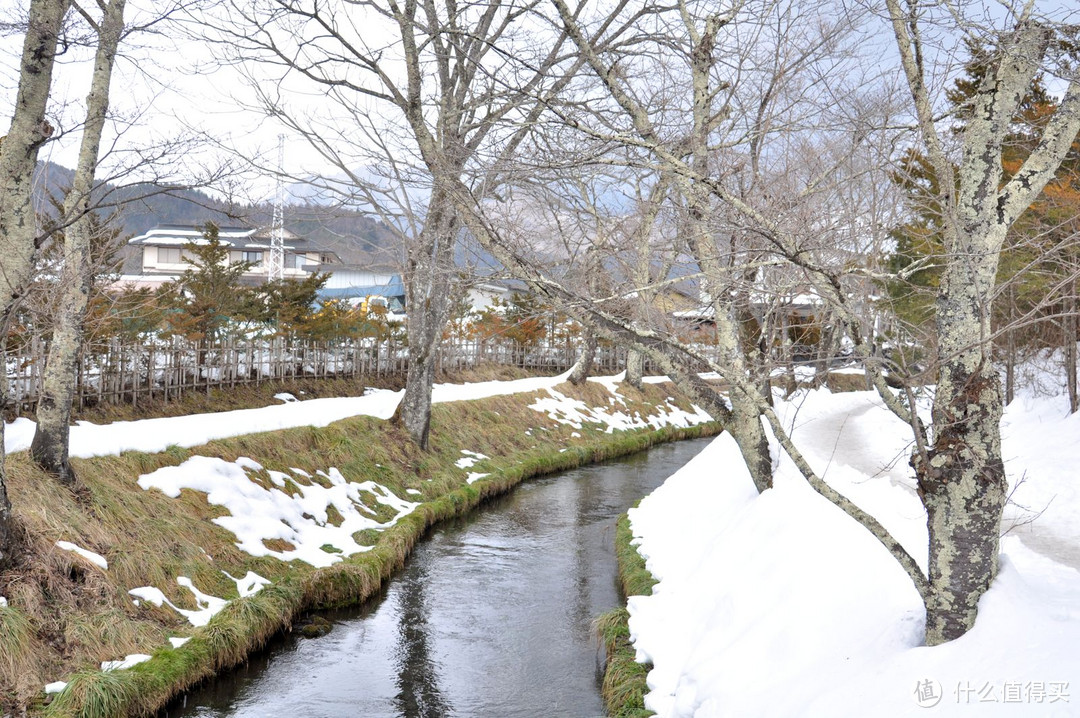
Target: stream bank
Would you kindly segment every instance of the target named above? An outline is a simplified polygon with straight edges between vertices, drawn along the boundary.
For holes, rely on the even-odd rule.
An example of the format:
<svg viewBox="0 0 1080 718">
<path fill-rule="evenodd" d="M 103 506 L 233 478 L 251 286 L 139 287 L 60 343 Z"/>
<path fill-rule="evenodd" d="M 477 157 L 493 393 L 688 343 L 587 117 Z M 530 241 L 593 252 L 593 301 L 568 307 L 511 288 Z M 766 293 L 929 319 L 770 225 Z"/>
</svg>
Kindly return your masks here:
<svg viewBox="0 0 1080 718">
<path fill-rule="evenodd" d="M 174 446 L 156 455 L 133 452 L 78 461 L 76 465 L 87 491 L 83 498 L 59 493 L 18 454 L 12 456 L 12 497 L 28 534 L 28 546 L 38 559 L 0 577 L 0 593 L 11 600 L 5 611 L 29 624 L 12 667 L 0 666 L 5 705 L 47 715 L 108 716 L 149 714 L 192 685 L 241 661 L 307 610 L 355 604 L 376 593 L 431 525 L 463 514 L 527 478 L 637 451 L 656 443 L 716 433 L 714 423 L 687 425 L 695 410 L 668 385 L 646 386 L 644 391 L 591 383 L 579 389 L 563 385 L 551 390 L 435 406 L 432 452 L 416 452 L 392 424 L 363 416 L 319 428 L 306 427 L 219 440 L 189 450 Z M 369 545 L 362 551 L 322 567 L 276 558 L 290 547 L 265 539 L 266 555 L 257 556 L 239 549 L 235 535 L 222 527 L 229 510 L 209 502 L 207 492 L 185 487 L 174 498 L 156 489 L 142 490 L 136 480 L 168 467 L 181 467 L 196 459 L 245 468 L 241 478 L 269 492 L 279 474 L 295 471 L 290 480 L 298 491 L 330 490 L 335 475 L 352 484 L 372 482 L 396 497 L 416 497 L 416 506 L 384 528 L 358 532 L 352 537 Z M 202 596 L 223 596 L 221 610 L 203 627 L 191 625 L 178 611 L 197 612 Z M 107 569 L 89 565 L 79 556 L 54 547 L 59 538 L 107 557 Z M 102 671 L 97 663 L 142 654 L 151 658 L 126 670 Z M 262 589 L 240 598 L 237 579 L 251 572 L 267 581 Z M 138 587 L 156 588 L 166 603 L 133 600 L 129 591 Z M 67 688 L 50 700 L 43 697 L 40 686 L 60 679 Z M 475 472 L 461 468 L 463 454 L 485 456 Z M 342 518 L 327 510 L 323 529 Z M 683 426 L 662 420 L 678 415 Z M 369 500 L 368 512 L 384 510 Z"/>
</svg>

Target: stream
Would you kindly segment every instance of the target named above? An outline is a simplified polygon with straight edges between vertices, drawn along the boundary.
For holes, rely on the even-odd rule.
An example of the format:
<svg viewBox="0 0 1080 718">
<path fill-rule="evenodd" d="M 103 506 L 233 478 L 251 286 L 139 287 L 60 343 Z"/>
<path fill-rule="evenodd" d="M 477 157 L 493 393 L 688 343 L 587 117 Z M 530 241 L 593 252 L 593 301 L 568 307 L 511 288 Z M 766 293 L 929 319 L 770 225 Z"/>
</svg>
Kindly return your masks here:
<svg viewBox="0 0 1080 718">
<path fill-rule="evenodd" d="M 328 636 L 308 640 L 293 632 L 275 641 L 244 664 L 189 693 L 161 714 L 170 718 L 308 718 L 446 718 L 586 718 L 605 715 L 600 692 L 603 656 L 591 624 L 597 616 L 623 603 L 617 583 L 614 549 L 615 519 L 701 450 L 709 438 L 661 445 L 631 457 L 531 480 L 459 520 L 443 523 L 418 545 L 405 566 L 378 595 L 357 608 L 321 614 L 334 625 Z"/>
</svg>

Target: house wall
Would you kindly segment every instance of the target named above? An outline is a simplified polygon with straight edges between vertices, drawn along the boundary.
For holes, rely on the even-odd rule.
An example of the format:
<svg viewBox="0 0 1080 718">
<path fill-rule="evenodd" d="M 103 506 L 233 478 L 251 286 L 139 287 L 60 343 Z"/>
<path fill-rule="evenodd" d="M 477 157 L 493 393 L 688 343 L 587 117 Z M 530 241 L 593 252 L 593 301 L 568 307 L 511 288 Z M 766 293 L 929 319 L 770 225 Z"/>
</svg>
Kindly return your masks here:
<svg viewBox="0 0 1080 718">
<path fill-rule="evenodd" d="M 156 246 L 148 245 L 143 247 L 142 271 L 147 274 L 180 274 L 192 266 L 182 259 L 186 252 L 181 249 L 181 262 L 172 262 L 162 261 L 160 249 L 175 249 L 175 247 L 160 248 Z M 298 254 L 304 258 L 304 264 L 316 265 L 320 263 L 320 256 L 319 252 L 298 253 L 286 252 L 284 274 L 287 278 L 303 279 L 309 274 L 305 269 L 297 267 L 295 258 Z M 244 251 L 262 252 L 261 262 L 244 274 L 245 277 L 264 278 L 268 276 L 269 270 L 269 250 L 261 249 L 247 249 L 230 250 L 230 263 L 242 261 Z"/>
<path fill-rule="evenodd" d="M 341 289 L 353 287 L 364 287 L 389 284 L 397 274 L 392 272 L 379 272 L 355 269 L 340 269 L 334 268 L 324 288 L 331 289 Z"/>
</svg>

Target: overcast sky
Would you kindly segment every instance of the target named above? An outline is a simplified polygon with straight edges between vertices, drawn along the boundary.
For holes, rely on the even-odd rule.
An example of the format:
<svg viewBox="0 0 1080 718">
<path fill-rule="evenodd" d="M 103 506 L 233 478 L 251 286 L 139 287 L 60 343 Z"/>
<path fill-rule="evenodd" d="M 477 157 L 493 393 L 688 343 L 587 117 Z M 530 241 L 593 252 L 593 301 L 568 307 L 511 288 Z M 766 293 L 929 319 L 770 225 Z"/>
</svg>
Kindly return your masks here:
<svg viewBox="0 0 1080 718">
<path fill-rule="evenodd" d="M 116 64 L 110 107 L 114 117 L 102 146 L 115 150 L 102 169 L 107 173 L 118 164 L 129 165 L 134 161 L 133 152 L 190 134 L 206 134 L 200 150 L 173 161 L 179 163 L 171 171 L 182 175 L 230 157 L 225 148 L 240 150 L 250 156 L 265 155 L 270 162 L 276 162 L 277 137 L 281 129 L 258 112 L 243 108 L 235 99 L 246 93 L 237 71 L 216 66 L 206 43 L 184 38 L 175 28 L 161 27 L 162 31 L 129 37 Z M 64 131 L 44 148 L 39 158 L 71 168 L 75 164 L 79 139 L 78 126 L 82 119 L 92 60 L 92 49 L 75 47 L 64 53 L 55 73 L 49 113 L 52 123 Z M 0 122 L 6 131 L 16 93 L 18 60 L 22 47 L 23 34 L 8 34 L 0 40 Z M 286 140 L 285 167 L 298 172 L 312 157 L 299 142 Z M 274 188 L 273 178 L 248 175 L 241 184 L 251 188 L 253 199 L 272 199 Z M 131 22 L 143 22 L 153 10 L 154 0 L 129 0 L 126 18 Z M 0 22 L 17 21 L 27 5 L 26 0 L 0 0 Z"/>
<path fill-rule="evenodd" d="M 276 163 L 277 138 L 282 129 L 258 111 L 243 107 L 252 100 L 236 68 L 216 66 L 208 46 L 200 40 L 186 39 L 182 26 L 159 26 L 157 32 L 130 37 L 116 66 L 111 105 L 116 119 L 103 146 L 116 150 L 104 163 L 104 176 L 117 164 L 131 163 L 134 150 L 160 144 L 188 133 L 205 133 L 207 140 L 198 151 L 187 151 L 170 172 L 183 176 L 229 157 L 226 148 L 250 157 L 262 156 L 268 166 Z M 88 84 L 91 48 L 73 48 L 62 57 L 56 76 L 50 113 L 54 123 L 65 132 L 47 145 L 40 157 L 72 168 L 79 139 L 77 129 Z M 17 64 L 22 42 L 21 34 L 9 33 L 0 39 L 0 122 L 6 130 L 15 93 Z M 291 173 L 332 172 L 301 139 L 287 135 L 284 168 Z M 275 181 L 268 174 L 253 173 L 237 180 L 238 185 L 248 190 L 252 200 L 272 199 Z M 160 12 L 161 0 L 128 0 L 127 20 L 133 24 L 144 22 L 155 12 Z M 0 22 L 16 22 L 29 0 L 0 0 Z M 1058 0 L 1047 0 L 1038 4 L 1056 13 L 1076 16 L 1077 10 L 1072 0 L 1063 8 Z M 291 94 L 290 98 L 319 112 L 320 94 Z M 368 24 L 363 27 L 364 42 L 379 34 Z M 983 12 L 1001 12 L 996 4 L 986 2 Z M 888 34 L 888 24 L 879 19 L 881 32 Z"/>
</svg>

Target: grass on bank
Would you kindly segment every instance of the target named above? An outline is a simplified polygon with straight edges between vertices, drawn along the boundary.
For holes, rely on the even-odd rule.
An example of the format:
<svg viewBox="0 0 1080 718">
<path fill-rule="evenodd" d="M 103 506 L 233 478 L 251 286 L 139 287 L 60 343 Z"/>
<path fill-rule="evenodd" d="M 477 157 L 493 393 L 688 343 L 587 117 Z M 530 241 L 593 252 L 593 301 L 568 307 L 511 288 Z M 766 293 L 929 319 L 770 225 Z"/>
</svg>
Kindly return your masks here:
<svg viewBox="0 0 1080 718">
<path fill-rule="evenodd" d="M 629 614 L 626 608 L 619 608 L 599 616 L 595 624 L 597 633 L 604 645 L 607 659 L 602 688 L 602 695 L 610 717 L 617 718 L 644 718 L 655 714 L 644 707 L 644 696 L 647 692 L 646 679 L 650 667 L 635 660 L 636 651 L 631 643 L 628 624 Z M 628 516 L 624 514 L 617 520 L 615 541 L 619 580 L 624 596 L 651 595 L 653 587 L 657 582 L 645 565 L 645 561 L 632 544 L 633 536 Z"/>
<path fill-rule="evenodd" d="M 30 464 L 24 452 L 9 457 L 9 490 L 23 534 L 26 553 L 18 567 L 0 575 L 0 593 L 11 601 L 0 617 L 0 712 L 99 717 L 148 714 L 203 678 L 239 662 L 276 633 L 288 629 L 302 611 L 356 603 L 377 592 L 432 524 L 464 513 L 529 477 L 636 451 L 659 441 L 715 433 L 715 425 L 695 429 L 606 433 L 595 425 L 574 430 L 528 408 L 536 394 L 437 405 L 434 409 L 431 452 L 418 452 L 396 425 L 358 416 L 320 429 L 306 427 L 220 440 L 191 450 L 173 446 L 161 454 L 128 453 L 73 462 L 83 487 L 76 493 L 64 491 Z M 388 530 L 366 532 L 374 548 L 318 571 L 305 563 L 253 557 L 236 549 L 234 535 L 210 522 L 224 511 L 207 503 L 205 494 L 185 489 L 177 500 L 136 487 L 137 477 L 164 466 L 174 466 L 197 454 L 232 461 L 247 455 L 272 471 L 299 468 L 313 475 L 335 466 L 351 481 L 375 480 L 399 496 L 425 502 Z M 195 629 L 169 607 L 135 606 L 128 589 L 154 585 L 180 608 L 196 609 L 192 594 L 176 584 L 177 576 L 188 576 L 202 592 L 235 599 L 236 586 L 222 571 L 241 577 L 250 569 L 274 582 L 250 598 L 234 600 L 203 629 Z M 671 385 L 619 388 L 632 410 L 645 414 L 674 394 Z M 491 475 L 469 486 L 463 482 L 467 472 L 455 466 L 463 448 L 492 457 L 473 468 Z M 102 673 L 98 664 L 132 653 L 153 653 L 153 660 L 128 670 Z M 600 385 L 559 389 L 594 406 L 607 406 L 611 395 Z M 54 545 L 64 539 L 106 556 L 107 572 Z M 69 680 L 69 688 L 48 704 L 41 687 L 54 680 Z M 170 636 L 192 636 L 184 646 L 174 650 L 165 641 Z M 254 478 L 269 487 L 265 471 Z"/>
</svg>

